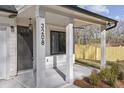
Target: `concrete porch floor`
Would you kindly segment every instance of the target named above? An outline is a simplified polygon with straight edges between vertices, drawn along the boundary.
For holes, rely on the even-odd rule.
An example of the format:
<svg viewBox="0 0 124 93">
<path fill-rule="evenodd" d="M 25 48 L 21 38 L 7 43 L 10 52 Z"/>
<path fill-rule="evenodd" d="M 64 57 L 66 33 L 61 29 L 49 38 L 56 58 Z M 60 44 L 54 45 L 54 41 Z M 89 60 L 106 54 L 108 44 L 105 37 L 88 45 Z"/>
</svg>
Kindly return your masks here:
<svg viewBox="0 0 124 93">
<path fill-rule="evenodd" d="M 26 71 L 19 74 L 17 76 L 12 78 L 13 79 L 5 80 L 0 80 L 0 88 L 34 88 L 35 86 L 33 74 L 33 71 L 31 70 L 27 71 Z M 64 80 L 55 70 L 51 68 L 52 69 L 47 69 L 46 72 L 47 80 L 46 84 L 47 86 L 45 87 L 50 88 L 78 88 L 78 87 L 72 84 L 67 84 Z M 89 67 L 87 67 L 76 64 L 74 64 L 74 79 L 81 78 L 85 77 L 86 76 L 90 75 L 91 71 L 95 68 Z M 66 67 L 64 66 L 60 66 L 62 67 L 58 67 L 60 71 L 61 70 L 64 74 L 66 71 Z"/>
</svg>

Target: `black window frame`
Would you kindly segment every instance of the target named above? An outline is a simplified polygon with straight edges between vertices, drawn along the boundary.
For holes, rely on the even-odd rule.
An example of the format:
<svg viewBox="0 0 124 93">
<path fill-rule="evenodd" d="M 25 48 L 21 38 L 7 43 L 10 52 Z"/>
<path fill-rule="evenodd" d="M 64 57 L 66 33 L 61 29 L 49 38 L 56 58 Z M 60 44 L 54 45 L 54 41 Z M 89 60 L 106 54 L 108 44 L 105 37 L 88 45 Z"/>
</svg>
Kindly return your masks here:
<svg viewBox="0 0 124 93">
<path fill-rule="evenodd" d="M 66 36 L 66 32 L 62 31 L 57 30 L 59 31 L 53 30 L 51 30 L 50 33 L 50 55 L 65 54 L 66 54 Z M 62 33 L 64 33 L 65 35 L 65 52 L 63 53 L 57 52 L 59 53 L 52 53 L 52 48 L 53 50 L 52 45 L 52 32 L 55 33 L 53 32 L 61 34 Z"/>
</svg>

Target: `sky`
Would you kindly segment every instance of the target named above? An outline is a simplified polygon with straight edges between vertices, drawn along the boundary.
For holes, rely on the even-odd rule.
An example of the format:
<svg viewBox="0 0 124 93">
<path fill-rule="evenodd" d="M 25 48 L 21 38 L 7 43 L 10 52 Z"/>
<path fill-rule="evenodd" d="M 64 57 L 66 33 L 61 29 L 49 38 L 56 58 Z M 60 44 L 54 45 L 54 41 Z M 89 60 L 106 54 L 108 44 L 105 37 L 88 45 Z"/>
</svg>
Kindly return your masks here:
<svg viewBox="0 0 124 93">
<path fill-rule="evenodd" d="M 80 5 L 78 6 L 84 9 L 86 9 L 99 14 L 112 18 L 118 20 L 118 21 L 123 20 L 124 20 L 124 5 Z"/>
</svg>

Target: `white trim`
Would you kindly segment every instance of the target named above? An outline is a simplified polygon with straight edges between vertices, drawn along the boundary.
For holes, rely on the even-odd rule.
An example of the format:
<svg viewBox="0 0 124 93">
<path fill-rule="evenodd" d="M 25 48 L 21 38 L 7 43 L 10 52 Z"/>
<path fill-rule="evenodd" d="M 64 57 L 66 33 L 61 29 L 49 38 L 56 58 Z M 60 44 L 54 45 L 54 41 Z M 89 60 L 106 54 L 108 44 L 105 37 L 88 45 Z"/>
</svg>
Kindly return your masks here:
<svg viewBox="0 0 124 93">
<path fill-rule="evenodd" d="M 66 82 L 71 83 L 73 82 L 73 62 L 74 64 L 73 60 L 74 62 L 73 55 L 73 24 L 71 22 L 72 22 L 70 19 L 70 22 L 66 27 L 66 59 L 67 65 L 67 69 Z"/>
<path fill-rule="evenodd" d="M 34 5 L 24 5 L 18 10 L 18 14 L 19 14 L 25 11 Z"/>
</svg>

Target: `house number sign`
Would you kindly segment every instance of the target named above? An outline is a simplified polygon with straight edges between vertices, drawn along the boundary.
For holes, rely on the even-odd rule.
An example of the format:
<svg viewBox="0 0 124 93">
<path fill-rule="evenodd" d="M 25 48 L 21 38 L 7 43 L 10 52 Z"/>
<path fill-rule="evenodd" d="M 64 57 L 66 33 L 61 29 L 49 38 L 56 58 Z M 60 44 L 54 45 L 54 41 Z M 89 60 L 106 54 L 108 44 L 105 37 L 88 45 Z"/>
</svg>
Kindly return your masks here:
<svg viewBox="0 0 124 93">
<path fill-rule="evenodd" d="M 45 37 L 44 33 L 45 35 L 44 30 L 44 24 L 42 22 L 41 27 L 41 45 L 44 45 L 45 41 L 44 39 Z"/>
</svg>

